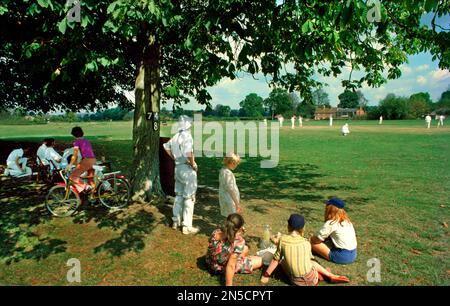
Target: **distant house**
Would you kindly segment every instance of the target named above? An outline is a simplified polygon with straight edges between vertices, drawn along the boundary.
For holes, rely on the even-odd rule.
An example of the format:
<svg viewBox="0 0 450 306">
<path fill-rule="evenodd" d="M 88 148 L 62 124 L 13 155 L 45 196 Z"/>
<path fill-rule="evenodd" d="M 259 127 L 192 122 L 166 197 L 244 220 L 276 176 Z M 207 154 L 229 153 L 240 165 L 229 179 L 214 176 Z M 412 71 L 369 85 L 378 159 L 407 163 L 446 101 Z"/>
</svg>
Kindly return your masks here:
<svg viewBox="0 0 450 306">
<path fill-rule="evenodd" d="M 346 119 L 350 118 L 359 117 L 364 115 L 367 113 L 360 107 L 359 109 L 355 108 L 339 108 L 335 107 L 327 108 L 324 106 L 322 107 L 318 107 L 315 111 L 315 115 L 314 119 L 317 120 L 326 120 L 330 118 L 330 114 L 335 119 Z"/>
</svg>

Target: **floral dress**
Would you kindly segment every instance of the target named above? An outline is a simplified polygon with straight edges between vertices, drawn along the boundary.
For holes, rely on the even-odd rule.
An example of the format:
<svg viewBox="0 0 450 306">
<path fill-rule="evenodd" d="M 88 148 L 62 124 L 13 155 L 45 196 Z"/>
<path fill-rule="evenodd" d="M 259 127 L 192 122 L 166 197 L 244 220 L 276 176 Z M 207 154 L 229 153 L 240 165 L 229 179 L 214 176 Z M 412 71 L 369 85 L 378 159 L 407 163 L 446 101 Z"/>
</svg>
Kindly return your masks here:
<svg viewBox="0 0 450 306">
<path fill-rule="evenodd" d="M 251 259 L 248 257 L 242 256 L 245 246 L 245 241 L 242 236 L 238 234 L 235 238 L 234 242 L 231 245 L 228 241 L 224 241 L 217 238 L 221 236 L 222 232 L 219 228 L 212 233 L 212 235 L 210 239 L 206 258 L 206 262 L 212 272 L 217 273 L 222 273 L 225 271 L 228 261 L 233 254 L 239 255 L 238 256 L 235 269 L 235 273 L 240 273 L 247 274 L 252 273 L 253 268 Z"/>
</svg>

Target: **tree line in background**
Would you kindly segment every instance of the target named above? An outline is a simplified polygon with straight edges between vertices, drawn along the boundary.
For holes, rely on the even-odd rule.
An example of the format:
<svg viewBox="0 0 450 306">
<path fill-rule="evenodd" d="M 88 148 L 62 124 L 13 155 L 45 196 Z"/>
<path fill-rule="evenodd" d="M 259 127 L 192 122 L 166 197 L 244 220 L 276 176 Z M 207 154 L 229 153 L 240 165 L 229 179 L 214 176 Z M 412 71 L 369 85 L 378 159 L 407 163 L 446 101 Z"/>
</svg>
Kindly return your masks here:
<svg viewBox="0 0 450 306">
<path fill-rule="evenodd" d="M 277 115 L 281 115 L 287 119 L 294 115 L 306 118 L 314 118 L 316 109 L 322 107 L 331 108 L 329 95 L 321 88 L 312 92 L 312 98 L 310 102 L 306 101 L 301 101 L 297 94 L 291 93 L 284 89 L 275 88 L 265 100 L 254 92 L 247 95 L 244 100 L 239 103 L 240 109 L 231 109 L 230 106 L 218 104 L 214 108 L 208 107 L 203 111 L 203 115 L 207 117 L 218 117 L 222 118 L 235 117 L 252 119 L 273 118 Z M 381 115 L 386 119 L 412 119 L 421 118 L 430 113 L 450 115 L 450 86 L 441 96 L 438 101 L 433 102 L 428 92 L 422 92 L 416 93 L 408 97 L 400 96 L 390 93 L 383 100 L 379 101 L 378 106 L 368 106 L 368 100 L 360 90 L 356 91 L 346 90 L 338 96 L 339 100 L 337 107 L 354 109 L 361 108 L 366 111 L 366 115 L 358 119 L 378 119 Z M 187 112 L 180 109 L 175 112 L 175 118 L 182 114 L 192 114 L 193 111 Z"/>
<path fill-rule="evenodd" d="M 208 106 L 201 112 L 206 119 L 210 118 L 251 119 L 274 118 L 278 115 L 288 118 L 294 115 L 306 118 L 313 118 L 317 108 L 325 107 L 331 108 L 329 95 L 321 88 L 312 92 L 312 98 L 310 102 L 300 100 L 296 93 L 289 93 L 286 89 L 276 88 L 265 99 L 255 93 L 250 93 L 239 103 L 240 109 L 232 109 L 227 105 L 218 104 L 213 108 Z M 433 102 L 428 92 L 415 93 L 409 97 L 399 96 L 391 93 L 379 102 L 379 106 L 369 106 L 368 101 L 361 91 L 354 91 L 346 90 L 338 96 L 339 100 L 337 107 L 342 108 L 363 108 L 367 114 L 360 119 L 376 120 L 381 116 L 386 119 L 412 119 L 421 118 L 428 114 L 437 114 L 450 115 L 450 86 L 441 96 L 438 101 Z M 94 113 L 81 113 L 67 112 L 63 114 L 45 115 L 41 113 L 27 112 L 20 107 L 10 111 L 0 112 L 0 122 L 14 124 L 62 122 L 111 121 L 132 121 L 135 112 L 118 107 L 98 111 Z M 190 116 L 199 111 L 188 110 L 178 107 L 171 111 L 164 107 L 161 110 L 161 117 L 163 121 L 175 119 L 184 114 Z"/>
</svg>

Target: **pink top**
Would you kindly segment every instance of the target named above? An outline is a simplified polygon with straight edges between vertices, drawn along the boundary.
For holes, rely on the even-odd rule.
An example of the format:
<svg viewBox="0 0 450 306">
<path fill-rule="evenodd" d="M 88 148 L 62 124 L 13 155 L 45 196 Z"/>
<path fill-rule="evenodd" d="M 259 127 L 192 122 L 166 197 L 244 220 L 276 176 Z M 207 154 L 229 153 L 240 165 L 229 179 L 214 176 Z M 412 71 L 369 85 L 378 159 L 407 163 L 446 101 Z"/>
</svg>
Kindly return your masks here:
<svg viewBox="0 0 450 306">
<path fill-rule="evenodd" d="M 86 139 L 82 138 L 78 138 L 80 139 L 76 139 L 74 143 L 73 142 L 74 148 L 79 148 L 82 158 L 95 158 L 91 143 Z"/>
</svg>

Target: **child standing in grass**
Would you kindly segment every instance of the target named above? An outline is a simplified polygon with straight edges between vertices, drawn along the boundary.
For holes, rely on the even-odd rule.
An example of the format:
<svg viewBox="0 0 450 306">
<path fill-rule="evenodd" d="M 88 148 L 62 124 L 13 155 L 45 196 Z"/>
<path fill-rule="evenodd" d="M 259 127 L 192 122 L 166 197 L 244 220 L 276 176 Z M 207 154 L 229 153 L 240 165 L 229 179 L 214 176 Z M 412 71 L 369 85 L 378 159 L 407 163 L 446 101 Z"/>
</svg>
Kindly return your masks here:
<svg viewBox="0 0 450 306">
<path fill-rule="evenodd" d="M 279 238 L 272 238 L 272 241 L 277 245 L 277 249 L 269 266 L 261 278 L 262 283 L 267 283 L 272 273 L 280 263 L 285 273 L 289 278 L 292 284 L 299 286 L 314 286 L 318 284 L 319 280 L 323 280 L 326 278 L 333 283 L 344 283 L 349 282 L 348 278 L 344 276 L 339 276 L 334 274 L 328 269 L 324 268 L 314 260 L 311 251 L 311 244 L 304 236 L 304 229 L 305 221 L 303 215 L 292 214 L 288 220 L 288 235 L 283 235 Z"/>
<path fill-rule="evenodd" d="M 236 153 L 231 152 L 226 155 L 223 161 L 223 167 L 220 171 L 219 176 L 219 200 L 221 215 L 225 217 L 233 213 L 242 213 L 242 208 L 240 204 L 240 195 L 239 190 L 237 186 L 235 177 L 232 171 L 236 169 L 240 162 L 240 158 Z"/>
<path fill-rule="evenodd" d="M 325 223 L 322 228 L 316 236 L 311 237 L 312 251 L 330 261 L 339 264 L 349 264 L 355 261 L 357 256 L 357 243 L 355 231 L 353 225 L 344 209 L 345 202 L 337 198 L 332 198 L 326 202 L 325 213 Z"/>
</svg>

